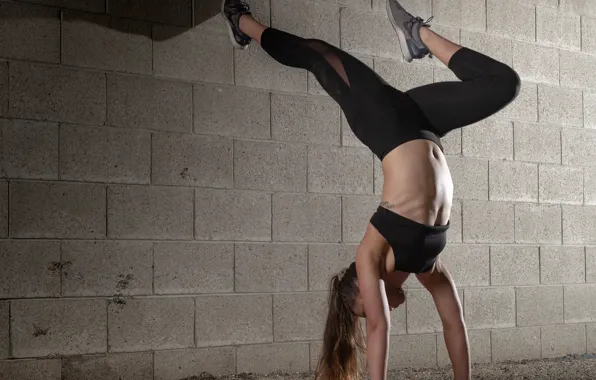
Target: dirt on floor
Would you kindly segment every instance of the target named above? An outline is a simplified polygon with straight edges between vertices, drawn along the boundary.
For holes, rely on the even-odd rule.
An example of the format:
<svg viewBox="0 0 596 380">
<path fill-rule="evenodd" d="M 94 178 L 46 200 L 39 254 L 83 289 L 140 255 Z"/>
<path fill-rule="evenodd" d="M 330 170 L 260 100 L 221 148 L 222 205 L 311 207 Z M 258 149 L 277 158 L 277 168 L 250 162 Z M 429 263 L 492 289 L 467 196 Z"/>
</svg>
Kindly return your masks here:
<svg viewBox="0 0 596 380">
<path fill-rule="evenodd" d="M 563 358 L 516 362 L 509 362 L 494 364 L 477 364 L 473 366 L 472 375 L 473 380 L 500 380 L 504 379 L 511 380 L 596 380 L 596 355 L 575 355 Z M 452 380 L 452 373 L 449 367 L 443 368 L 419 369 L 402 369 L 389 372 L 388 380 Z M 301 374 L 280 374 L 266 375 L 242 374 L 230 376 L 216 377 L 206 374 L 200 376 L 179 380 L 313 380 L 313 373 L 303 373 Z"/>
</svg>

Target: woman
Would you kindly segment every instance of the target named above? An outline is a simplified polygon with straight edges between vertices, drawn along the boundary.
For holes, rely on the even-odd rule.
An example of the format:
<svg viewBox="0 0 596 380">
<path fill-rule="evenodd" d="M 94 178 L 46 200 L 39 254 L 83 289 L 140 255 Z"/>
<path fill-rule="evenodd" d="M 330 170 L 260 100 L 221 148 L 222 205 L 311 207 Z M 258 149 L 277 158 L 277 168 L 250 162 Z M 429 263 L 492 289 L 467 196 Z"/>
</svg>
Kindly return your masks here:
<svg viewBox="0 0 596 380">
<path fill-rule="evenodd" d="M 284 65 L 308 70 L 313 73 L 326 92 L 339 103 L 354 133 L 382 162 L 384 185 L 381 201 L 357 250 L 355 262 L 331 279 L 330 307 L 325 330 L 323 350 L 317 372 L 319 378 L 337 380 L 353 380 L 359 376 L 358 351 L 364 348 L 364 339 L 358 318 L 366 317 L 366 351 L 371 380 L 386 379 L 390 320 L 389 312 L 405 301 L 401 287 L 409 274 L 414 273 L 433 298 L 443 324 L 445 341 L 453 366 L 455 379 L 470 379 L 470 364 L 467 334 L 455 285 L 446 269 L 437 258 L 445 246 L 452 202 L 453 187 L 440 139 L 450 131 L 479 121 L 501 110 L 518 95 L 519 77 L 511 68 L 484 55 L 453 43 L 432 32 L 421 18 L 412 16 L 395 0 L 387 0 L 388 15 L 397 33 L 405 60 L 421 59 L 431 54 L 449 67 L 462 82 L 436 83 L 401 92 L 390 86 L 365 64 L 343 51 L 321 40 L 305 39 L 262 25 L 251 16 L 249 7 L 243 0 L 224 0 L 222 7 L 233 44 L 238 48 L 245 48 L 255 39 L 272 58 Z"/>
</svg>

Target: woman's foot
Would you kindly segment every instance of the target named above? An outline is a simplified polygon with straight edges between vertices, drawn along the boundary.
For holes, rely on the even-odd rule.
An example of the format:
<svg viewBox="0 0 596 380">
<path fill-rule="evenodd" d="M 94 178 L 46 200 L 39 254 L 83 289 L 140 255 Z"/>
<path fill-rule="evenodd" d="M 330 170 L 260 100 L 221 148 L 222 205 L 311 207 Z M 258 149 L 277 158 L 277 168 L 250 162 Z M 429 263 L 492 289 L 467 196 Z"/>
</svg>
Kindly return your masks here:
<svg viewBox="0 0 596 380">
<path fill-rule="evenodd" d="M 397 0 L 387 0 L 387 12 L 390 20 L 394 28 L 398 35 L 401 49 L 405 60 L 410 63 L 413 59 L 419 59 L 423 58 L 429 54 L 429 50 L 422 40 L 420 33 L 421 26 L 430 26 L 426 23 L 431 19 L 425 22 L 422 18 L 413 16 L 405 10 Z"/>
<path fill-rule="evenodd" d="M 242 49 L 246 49 L 251 42 L 251 38 L 240 29 L 240 19 L 242 15 L 250 15 L 250 7 L 244 0 L 222 0 L 222 15 L 226 21 L 228 28 L 230 39 L 235 48 Z"/>
</svg>

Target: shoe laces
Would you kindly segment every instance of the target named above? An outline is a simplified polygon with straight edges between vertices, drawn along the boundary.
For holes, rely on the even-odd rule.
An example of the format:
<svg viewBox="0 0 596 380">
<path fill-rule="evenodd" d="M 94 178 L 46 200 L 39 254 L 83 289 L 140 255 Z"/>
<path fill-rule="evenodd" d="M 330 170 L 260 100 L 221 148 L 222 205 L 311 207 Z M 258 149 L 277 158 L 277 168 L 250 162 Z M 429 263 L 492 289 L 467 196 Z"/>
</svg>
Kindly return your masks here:
<svg viewBox="0 0 596 380">
<path fill-rule="evenodd" d="M 413 26 L 414 24 L 419 23 L 423 26 L 427 27 L 430 26 L 430 22 L 434 17 L 435 16 L 430 16 L 426 21 L 420 17 L 412 17 L 409 21 L 408 19 L 407 23 L 409 26 Z"/>
</svg>

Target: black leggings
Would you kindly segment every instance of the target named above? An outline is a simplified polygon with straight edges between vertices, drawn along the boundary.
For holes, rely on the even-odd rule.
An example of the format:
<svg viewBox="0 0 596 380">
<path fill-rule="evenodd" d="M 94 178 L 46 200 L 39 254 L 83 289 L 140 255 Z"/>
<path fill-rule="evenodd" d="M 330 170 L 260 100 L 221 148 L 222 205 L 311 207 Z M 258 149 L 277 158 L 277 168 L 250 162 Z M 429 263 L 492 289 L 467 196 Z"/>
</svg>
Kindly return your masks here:
<svg viewBox="0 0 596 380">
<path fill-rule="evenodd" d="M 447 82 L 435 83 L 415 88 L 404 93 L 391 86 L 364 63 L 347 53 L 321 40 L 303 38 L 272 28 L 267 28 L 261 38 L 261 45 L 270 56 L 283 65 L 305 69 L 312 72 L 327 93 L 340 105 L 354 134 L 381 159 L 394 148 L 408 141 L 421 138 L 433 140 L 440 145 L 439 139 L 451 131 L 474 123 L 493 115 L 514 100 L 518 93 L 520 80 L 516 72 L 506 65 L 482 54 L 463 47 L 453 55 L 448 66 L 462 82 Z"/>
</svg>

